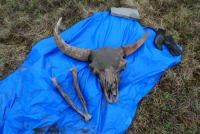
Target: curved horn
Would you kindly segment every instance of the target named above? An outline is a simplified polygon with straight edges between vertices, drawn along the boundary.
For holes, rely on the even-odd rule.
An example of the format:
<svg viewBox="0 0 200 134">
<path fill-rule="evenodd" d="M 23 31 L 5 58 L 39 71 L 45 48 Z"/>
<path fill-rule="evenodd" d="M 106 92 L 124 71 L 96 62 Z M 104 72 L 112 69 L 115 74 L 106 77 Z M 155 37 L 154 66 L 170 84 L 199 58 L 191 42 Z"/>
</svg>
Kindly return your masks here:
<svg viewBox="0 0 200 134">
<path fill-rule="evenodd" d="M 57 45 L 60 50 L 65 54 L 69 56 L 78 60 L 84 61 L 88 61 L 89 57 L 91 53 L 91 50 L 87 49 L 76 48 L 76 47 L 71 46 L 64 41 L 59 34 L 59 27 L 62 20 L 62 16 L 58 21 L 55 27 L 54 32 L 54 37 Z"/>
<path fill-rule="evenodd" d="M 146 40 L 148 36 L 148 32 L 146 32 L 144 36 L 139 40 L 135 43 L 127 46 L 123 46 L 121 47 L 123 51 L 124 56 L 127 56 L 131 54 L 136 51 L 139 47 L 143 45 L 143 44 Z"/>
</svg>

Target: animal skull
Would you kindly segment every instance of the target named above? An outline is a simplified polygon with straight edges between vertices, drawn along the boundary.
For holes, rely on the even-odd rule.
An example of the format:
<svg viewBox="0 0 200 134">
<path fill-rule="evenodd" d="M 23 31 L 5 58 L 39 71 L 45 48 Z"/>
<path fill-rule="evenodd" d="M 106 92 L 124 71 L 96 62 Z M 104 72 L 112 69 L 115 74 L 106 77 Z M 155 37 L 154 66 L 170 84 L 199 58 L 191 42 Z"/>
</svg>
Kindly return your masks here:
<svg viewBox="0 0 200 134">
<path fill-rule="evenodd" d="M 106 47 L 95 50 L 93 50 L 78 48 L 71 46 L 64 41 L 59 34 L 59 27 L 62 20 L 62 18 L 60 18 L 56 25 L 54 30 L 54 34 L 55 40 L 59 49 L 65 54 L 75 59 L 82 61 L 87 61 L 91 62 L 89 65 L 93 72 L 93 73 L 98 75 L 105 96 L 107 101 L 110 103 L 116 102 L 118 98 L 118 87 L 120 79 L 120 71 L 126 67 L 126 63 L 127 63 L 124 58 L 124 57 L 129 55 L 133 53 L 144 43 L 148 36 L 148 32 L 139 40 L 135 43 L 127 46 L 124 46 L 117 48 Z"/>
</svg>

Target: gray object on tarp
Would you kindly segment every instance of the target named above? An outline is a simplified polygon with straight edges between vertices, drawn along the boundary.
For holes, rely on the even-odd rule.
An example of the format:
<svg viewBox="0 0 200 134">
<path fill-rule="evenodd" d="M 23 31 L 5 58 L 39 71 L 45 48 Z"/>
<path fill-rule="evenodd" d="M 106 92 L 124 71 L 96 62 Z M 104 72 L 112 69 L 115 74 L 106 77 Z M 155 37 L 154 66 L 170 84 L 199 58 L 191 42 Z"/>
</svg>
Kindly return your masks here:
<svg viewBox="0 0 200 134">
<path fill-rule="evenodd" d="M 113 16 L 117 16 L 131 19 L 135 19 L 139 20 L 140 18 L 140 17 L 139 13 L 137 9 L 129 8 L 121 7 L 117 8 L 115 7 L 111 7 L 111 13 Z"/>
</svg>

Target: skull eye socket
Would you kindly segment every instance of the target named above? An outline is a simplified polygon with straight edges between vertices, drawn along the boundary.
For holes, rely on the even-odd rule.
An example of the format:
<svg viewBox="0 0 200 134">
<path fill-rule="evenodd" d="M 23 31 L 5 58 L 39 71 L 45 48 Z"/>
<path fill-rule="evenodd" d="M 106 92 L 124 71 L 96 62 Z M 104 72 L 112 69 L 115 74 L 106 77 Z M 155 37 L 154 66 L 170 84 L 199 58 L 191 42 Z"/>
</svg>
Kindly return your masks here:
<svg viewBox="0 0 200 134">
<path fill-rule="evenodd" d="M 99 71 L 95 68 L 92 69 L 94 74 L 97 74 L 98 72 Z"/>
<path fill-rule="evenodd" d="M 122 68 L 124 70 L 126 68 L 127 62 L 125 61 L 120 61 L 121 70 Z"/>
<path fill-rule="evenodd" d="M 97 70 L 93 65 L 94 64 L 89 64 L 89 65 L 92 70 L 94 74 L 97 74 L 98 71 Z"/>
</svg>

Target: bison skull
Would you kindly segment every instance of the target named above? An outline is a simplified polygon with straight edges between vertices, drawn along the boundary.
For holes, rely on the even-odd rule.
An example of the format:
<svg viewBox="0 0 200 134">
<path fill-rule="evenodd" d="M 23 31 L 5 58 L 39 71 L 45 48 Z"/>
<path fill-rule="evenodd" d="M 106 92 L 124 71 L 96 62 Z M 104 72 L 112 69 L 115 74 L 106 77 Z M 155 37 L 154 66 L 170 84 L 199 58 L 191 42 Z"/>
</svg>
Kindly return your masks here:
<svg viewBox="0 0 200 134">
<path fill-rule="evenodd" d="M 78 48 L 72 46 L 68 44 L 63 40 L 59 34 L 59 27 L 62 20 L 62 18 L 60 18 L 55 27 L 54 31 L 54 35 L 56 43 L 59 49 L 65 54 L 75 59 L 82 61 L 87 61 L 91 62 L 89 65 L 93 72 L 93 73 L 98 75 L 105 96 L 107 101 L 110 103 L 116 102 L 118 98 L 118 87 L 120 79 L 120 71 L 126 67 L 126 63 L 127 63 L 124 59 L 124 57 L 129 55 L 133 53 L 144 43 L 148 36 L 148 32 L 139 40 L 135 43 L 127 46 L 123 46 L 119 48 L 114 48 L 106 47 L 95 50 L 93 50 Z"/>
</svg>

